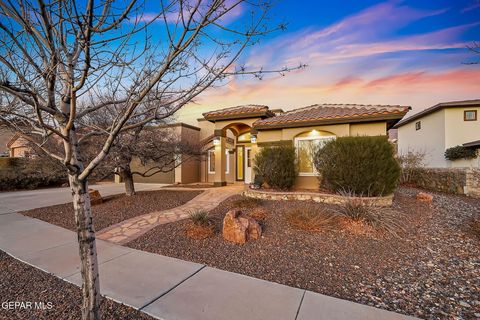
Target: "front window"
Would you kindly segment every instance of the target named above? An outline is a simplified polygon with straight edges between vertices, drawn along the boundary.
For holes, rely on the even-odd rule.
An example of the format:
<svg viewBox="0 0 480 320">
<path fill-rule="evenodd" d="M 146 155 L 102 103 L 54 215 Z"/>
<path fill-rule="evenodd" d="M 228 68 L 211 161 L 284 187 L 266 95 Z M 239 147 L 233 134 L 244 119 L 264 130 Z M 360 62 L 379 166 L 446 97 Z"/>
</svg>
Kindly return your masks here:
<svg viewBox="0 0 480 320">
<path fill-rule="evenodd" d="M 209 173 L 215 173 L 215 151 L 213 150 L 209 150 L 208 153 L 208 169 Z"/>
<path fill-rule="evenodd" d="M 336 138 L 333 136 L 325 136 L 323 137 L 315 137 L 297 138 L 296 141 L 297 156 L 299 168 L 299 175 L 316 175 L 317 173 L 314 165 L 313 158 L 316 151 L 317 150 L 325 145 L 329 141 Z"/>
<path fill-rule="evenodd" d="M 208 168 L 208 173 L 210 174 L 214 174 L 215 172 L 215 150 L 213 149 L 209 150 L 208 151 L 208 164 L 207 162 Z M 230 161 L 229 159 L 230 155 L 228 150 L 225 150 L 226 158 L 226 162 L 225 173 L 227 174 L 229 173 Z"/>
<path fill-rule="evenodd" d="M 465 110 L 464 113 L 464 121 L 476 121 L 477 119 L 477 111 L 475 110 Z"/>
</svg>

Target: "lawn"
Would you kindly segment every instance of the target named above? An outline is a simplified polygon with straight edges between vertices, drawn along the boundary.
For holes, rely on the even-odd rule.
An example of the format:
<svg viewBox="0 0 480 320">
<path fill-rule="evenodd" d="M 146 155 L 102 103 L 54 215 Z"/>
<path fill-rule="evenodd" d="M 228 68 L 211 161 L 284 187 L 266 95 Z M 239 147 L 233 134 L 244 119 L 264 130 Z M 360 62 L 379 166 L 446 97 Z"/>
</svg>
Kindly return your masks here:
<svg viewBox="0 0 480 320">
<path fill-rule="evenodd" d="M 396 193 L 393 208 L 398 214 L 396 224 L 402 227 L 397 236 L 355 223 L 346 224 L 318 232 L 309 232 L 292 227 L 288 222 L 289 211 L 306 206 L 304 202 L 262 201 L 259 206 L 268 216 L 261 222 L 264 232 L 262 238 L 242 245 L 231 244 L 223 239 L 220 231 L 223 217 L 228 210 L 235 208 L 240 196 L 229 198 L 210 213 L 217 230 L 214 236 L 203 240 L 194 240 L 185 236 L 185 231 L 190 222 L 185 220 L 159 226 L 137 239 L 127 244 L 129 247 L 205 264 L 210 266 L 304 289 L 418 317 L 436 319 L 455 318 L 472 319 L 480 317 L 480 240 L 470 229 L 472 218 L 480 213 L 480 201 L 464 197 L 434 193 L 434 204 L 418 202 L 414 197 L 419 190 L 401 187 Z M 333 209 L 330 205 L 310 204 L 320 210 Z M 259 211 L 259 207 L 246 210 L 246 212 Z"/>
<path fill-rule="evenodd" d="M 106 198 L 102 204 L 97 204 L 92 207 L 95 229 L 99 231 L 105 228 L 136 216 L 169 209 L 182 205 L 199 195 L 203 191 L 182 191 L 161 190 L 157 191 L 146 191 L 138 192 L 135 196 L 117 195 Z M 69 203 L 26 211 L 21 213 L 27 216 L 45 221 L 64 228 L 74 231 L 76 230 L 73 209 L 73 205 Z"/>
<path fill-rule="evenodd" d="M 11 301 L 26 302 L 43 302 L 45 306 L 49 302 L 52 304 L 50 309 L 29 309 L 1 310 L 0 315 L 0 319 L 81 319 L 81 312 L 82 294 L 80 288 L 56 277 L 19 261 L 11 257 L 4 252 L 0 250 L 0 291 L 2 294 L 3 302 Z M 102 319 L 153 319 L 153 318 L 141 312 L 134 309 L 105 298 L 102 298 L 100 307 Z"/>
</svg>

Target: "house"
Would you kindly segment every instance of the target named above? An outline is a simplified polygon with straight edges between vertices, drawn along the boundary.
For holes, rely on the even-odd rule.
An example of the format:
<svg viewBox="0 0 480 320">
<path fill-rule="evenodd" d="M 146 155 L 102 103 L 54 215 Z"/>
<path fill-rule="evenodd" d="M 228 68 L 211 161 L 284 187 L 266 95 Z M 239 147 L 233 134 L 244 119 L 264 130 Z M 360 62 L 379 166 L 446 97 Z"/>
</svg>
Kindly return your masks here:
<svg viewBox="0 0 480 320">
<path fill-rule="evenodd" d="M 317 177 L 312 161 L 312 146 L 320 146 L 327 141 L 342 136 L 387 135 L 387 131 L 403 118 L 410 108 L 406 106 L 392 105 L 323 104 L 318 104 L 285 112 L 281 110 L 270 110 L 268 106 L 260 105 L 246 105 L 221 109 L 203 113 L 203 117 L 197 120 L 197 126 L 180 123 L 170 125 L 185 139 L 190 139 L 203 145 L 205 155 L 199 159 L 183 162 L 169 175 L 162 174 L 146 178 L 135 177 L 135 181 L 166 183 L 210 182 L 217 186 L 222 186 L 228 183 L 252 183 L 254 176 L 253 170 L 255 155 L 261 147 L 286 144 L 293 145 L 297 148 L 299 167 L 299 176 L 296 184 L 296 188 L 313 189 L 318 187 Z"/>
<path fill-rule="evenodd" d="M 445 153 L 446 149 L 457 146 L 463 146 L 467 148 L 480 149 L 480 121 L 479 117 L 480 111 L 480 99 L 475 100 L 457 101 L 440 103 L 435 105 L 409 117 L 397 123 L 394 127 L 398 129 L 398 151 L 400 155 L 410 151 L 417 152 L 422 152 L 426 154 L 425 163 L 427 167 L 437 167 L 441 168 L 460 167 L 480 167 L 480 158 L 468 159 L 459 159 L 454 161 L 450 161 L 445 158 Z"/>
<path fill-rule="evenodd" d="M 24 138 L 23 138 L 21 133 L 18 132 L 12 135 L 11 135 L 6 145 L 7 149 L 8 149 L 9 157 L 29 157 L 31 154 L 32 148 L 29 144 L 29 141 Z"/>
</svg>

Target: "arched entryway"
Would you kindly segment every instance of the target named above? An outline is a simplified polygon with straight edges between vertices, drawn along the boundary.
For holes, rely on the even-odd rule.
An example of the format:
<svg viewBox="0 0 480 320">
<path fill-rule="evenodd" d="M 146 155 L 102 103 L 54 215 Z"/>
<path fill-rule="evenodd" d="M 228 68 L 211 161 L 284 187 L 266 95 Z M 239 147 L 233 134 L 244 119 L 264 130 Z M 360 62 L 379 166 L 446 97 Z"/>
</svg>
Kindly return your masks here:
<svg viewBox="0 0 480 320">
<path fill-rule="evenodd" d="M 253 180 L 253 159 L 257 149 L 255 140 L 252 141 L 252 132 L 251 123 L 235 121 L 221 126 L 216 126 L 215 135 L 213 142 L 214 148 L 215 168 L 216 166 L 214 184 L 217 186 L 222 186 L 227 184 L 227 175 L 229 171 L 233 174 L 233 182 L 238 183 L 243 183 L 250 184 Z M 228 132 L 232 132 L 234 139 L 233 147 L 231 150 L 227 148 L 227 142 Z M 228 158 L 231 156 L 233 157 L 233 162 Z M 229 170 L 225 169 L 230 166 Z"/>
</svg>

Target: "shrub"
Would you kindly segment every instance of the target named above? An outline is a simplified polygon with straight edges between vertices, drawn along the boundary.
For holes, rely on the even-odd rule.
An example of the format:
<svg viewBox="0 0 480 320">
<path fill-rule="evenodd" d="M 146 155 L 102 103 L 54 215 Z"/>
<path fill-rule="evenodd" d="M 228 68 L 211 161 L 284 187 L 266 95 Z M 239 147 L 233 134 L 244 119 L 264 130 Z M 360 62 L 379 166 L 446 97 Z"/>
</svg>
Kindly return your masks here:
<svg viewBox="0 0 480 320">
<path fill-rule="evenodd" d="M 41 187 L 58 186 L 68 181 L 66 171 L 64 167 L 54 160 L 42 159 L 14 158 L 0 158 L 0 191 L 24 189 L 33 189 Z"/>
<path fill-rule="evenodd" d="M 210 225 L 211 221 L 210 217 L 208 212 L 204 210 L 195 210 L 189 213 L 189 217 L 193 224 L 196 225 L 201 226 L 205 226 Z"/>
<path fill-rule="evenodd" d="M 399 155 L 397 159 L 399 163 L 401 170 L 400 183 L 413 183 L 415 175 L 418 171 L 420 169 L 424 167 L 424 162 L 426 153 L 422 151 L 408 151 L 407 153 Z"/>
<path fill-rule="evenodd" d="M 337 213 L 351 220 L 361 222 L 372 227 L 385 230 L 391 234 L 398 237 L 398 231 L 405 231 L 400 222 L 402 214 L 387 207 L 380 207 L 374 206 L 371 202 L 362 200 L 361 197 L 357 197 L 352 191 L 342 191 L 341 195 L 347 198 L 346 203 L 338 206 Z"/>
<path fill-rule="evenodd" d="M 261 176 L 266 183 L 271 187 L 276 189 L 287 190 L 292 188 L 295 183 L 297 175 L 295 147 L 289 146 L 275 146 L 273 147 L 263 147 L 257 154 L 255 158 L 255 165 L 254 170 L 255 174 Z"/>
<path fill-rule="evenodd" d="M 372 196 L 377 196 L 392 193 L 396 188 L 400 174 L 400 168 L 398 163 L 394 157 L 394 149 L 391 143 L 383 136 L 370 137 L 366 136 L 360 137 L 340 137 L 327 143 L 315 152 L 314 161 L 315 166 L 320 175 L 320 180 L 326 187 L 338 192 L 342 190 L 350 190 L 356 194 L 368 194 Z"/>
<path fill-rule="evenodd" d="M 446 159 L 451 161 L 461 159 L 473 159 L 477 157 L 476 149 L 472 149 L 466 148 L 460 145 L 446 149 L 444 155 Z"/>
<path fill-rule="evenodd" d="M 309 204 L 305 204 L 289 211 L 287 215 L 287 221 L 295 228 L 307 231 L 318 231 L 330 229 L 335 226 L 338 222 L 338 214 L 332 211 L 320 209 L 319 208 Z"/>
</svg>

